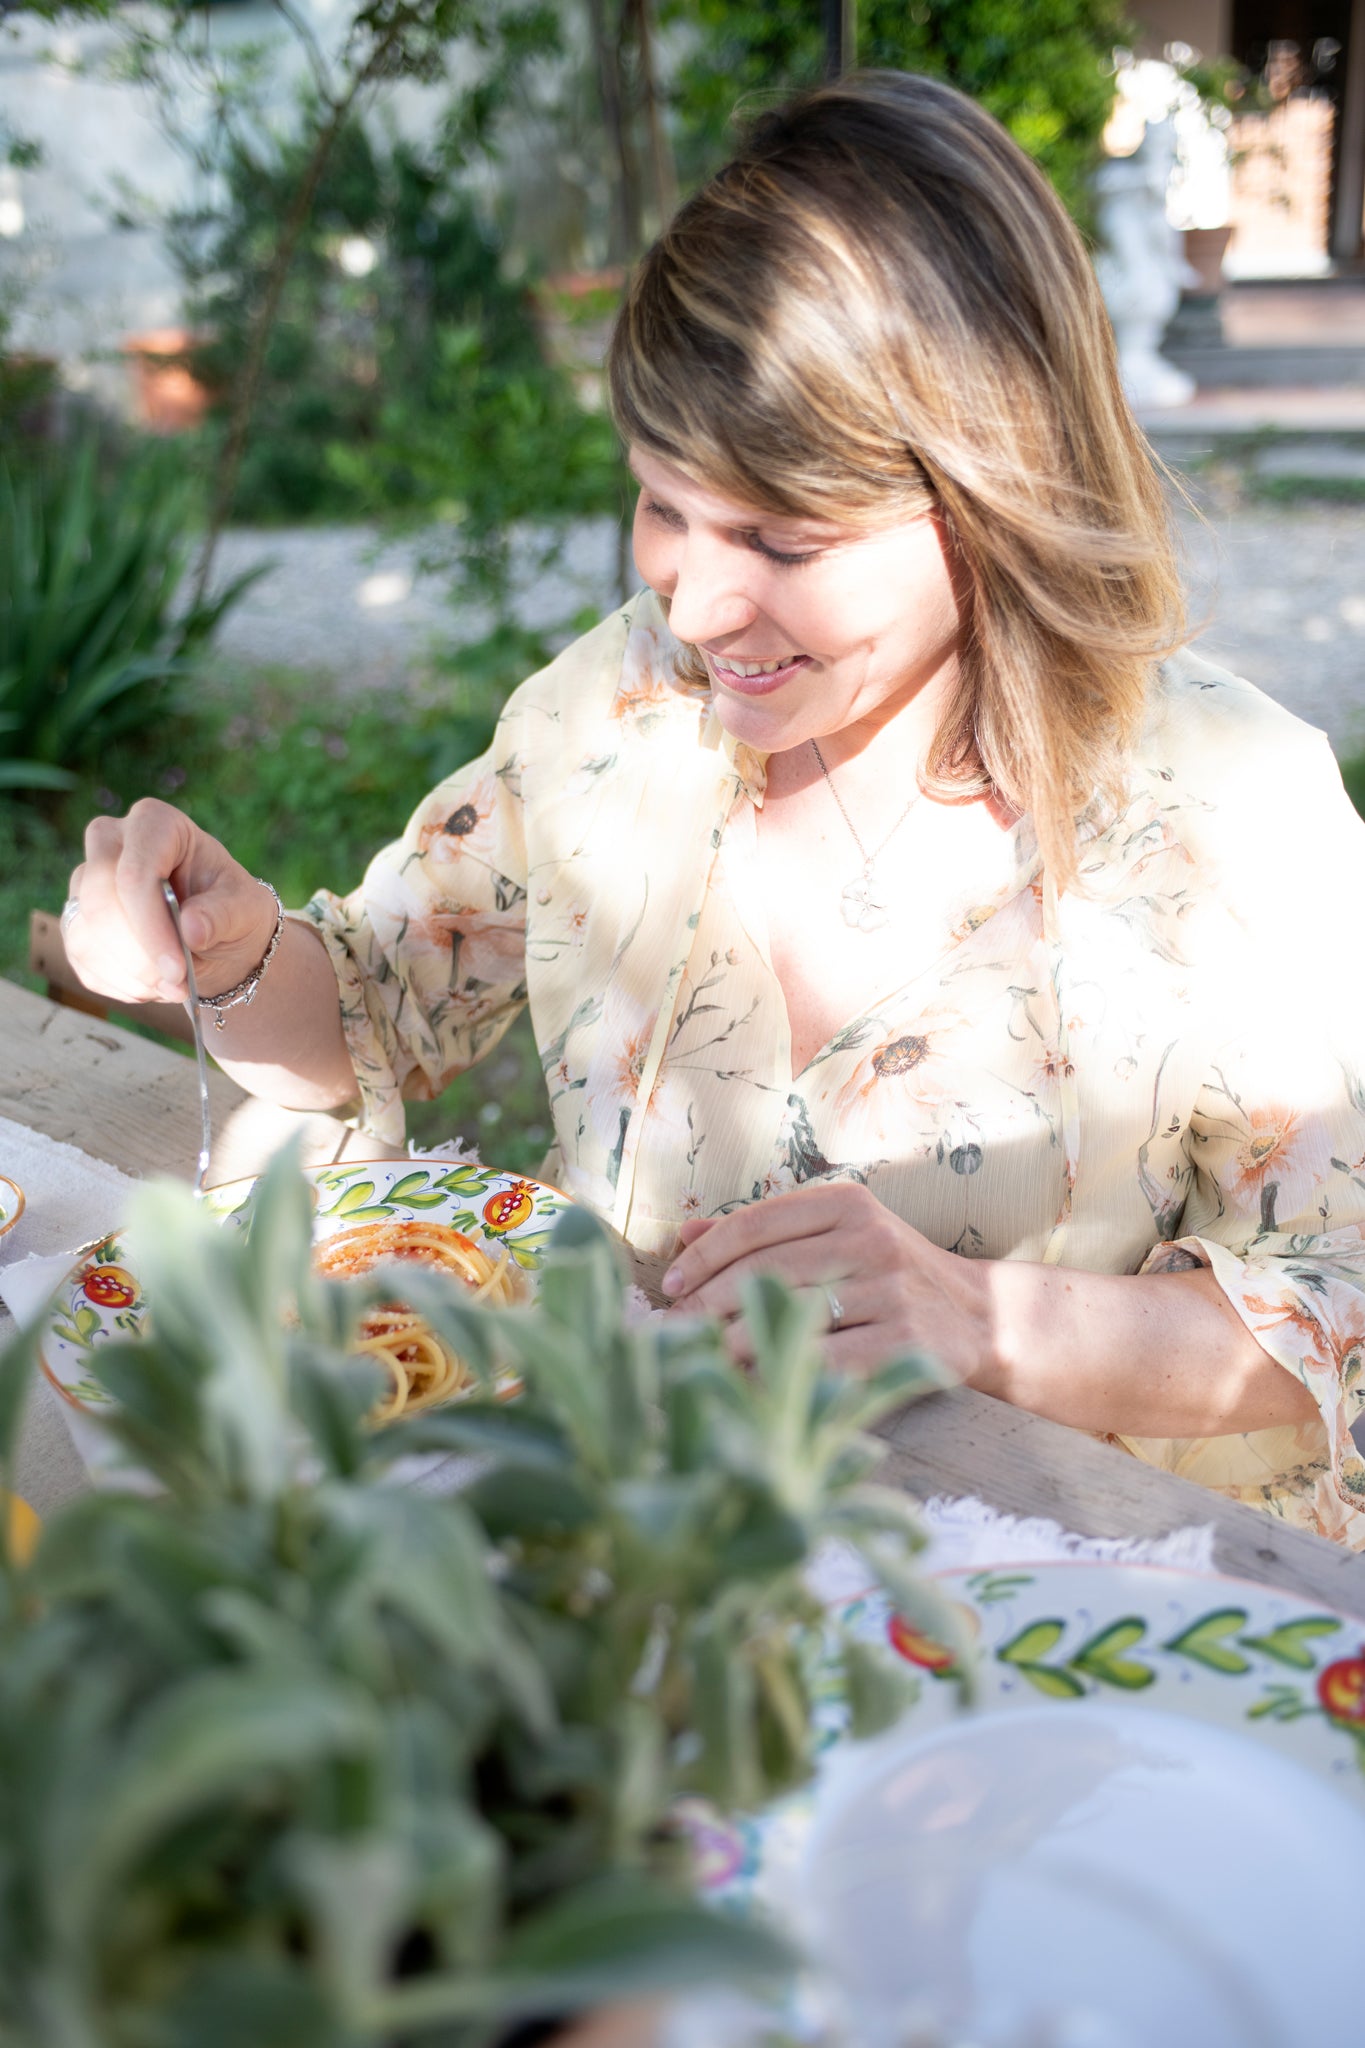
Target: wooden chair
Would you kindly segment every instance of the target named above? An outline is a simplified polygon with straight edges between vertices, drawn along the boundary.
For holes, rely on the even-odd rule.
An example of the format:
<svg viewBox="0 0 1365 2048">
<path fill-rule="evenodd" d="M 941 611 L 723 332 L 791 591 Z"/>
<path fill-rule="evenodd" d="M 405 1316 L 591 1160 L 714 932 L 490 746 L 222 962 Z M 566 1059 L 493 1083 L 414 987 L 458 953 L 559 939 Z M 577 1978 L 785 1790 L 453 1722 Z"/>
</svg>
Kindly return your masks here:
<svg viewBox="0 0 1365 2048">
<path fill-rule="evenodd" d="M 116 1017 L 136 1022 L 187 1044 L 193 1042 L 193 1029 L 186 1011 L 178 1005 L 163 1003 L 127 1004 L 93 994 L 80 980 L 67 957 L 58 916 L 37 910 L 30 912 L 29 970 L 45 981 L 48 999 L 96 1018 Z"/>
</svg>

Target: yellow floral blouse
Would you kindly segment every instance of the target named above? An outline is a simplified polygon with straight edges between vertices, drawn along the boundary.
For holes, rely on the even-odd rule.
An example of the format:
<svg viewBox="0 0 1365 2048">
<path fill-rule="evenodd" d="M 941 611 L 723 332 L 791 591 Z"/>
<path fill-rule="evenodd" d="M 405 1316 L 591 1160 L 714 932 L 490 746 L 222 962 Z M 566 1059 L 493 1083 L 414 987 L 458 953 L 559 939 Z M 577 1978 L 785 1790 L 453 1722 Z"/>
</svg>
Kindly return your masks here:
<svg viewBox="0 0 1365 2048">
<path fill-rule="evenodd" d="M 1324 739 L 1246 684 L 1186 653 L 1159 670 L 1125 810 L 1085 838 L 1082 889 L 1059 896 L 1041 869 L 1027 817 L 1012 832 L 1013 874 L 992 900 L 953 905 L 938 959 L 847 1023 L 793 1078 L 785 1003 L 771 965 L 752 873 L 764 762 L 722 733 L 703 692 L 676 680 L 676 643 L 649 593 L 596 627 L 510 698 L 488 754 L 435 789 L 349 898 L 320 894 L 305 911 L 332 952 L 365 1124 L 384 1139 L 402 1139 L 404 1096 L 428 1097 L 486 1051 L 529 1001 L 557 1134 L 545 1175 L 654 1256 L 671 1250 L 679 1223 L 821 1177 L 856 1178 L 928 1237 L 969 1257 L 1024 1259 L 1125 1274 L 1208 1265 L 1261 1346 L 1314 1393 L 1321 1417 L 1310 1424 L 1202 1440 L 1123 1440 L 1137 1456 L 1357 1548 L 1365 1548 L 1365 1467 L 1349 1432 L 1365 1398 L 1365 982 L 1354 905 L 1365 874 L 1365 839 Z"/>
</svg>

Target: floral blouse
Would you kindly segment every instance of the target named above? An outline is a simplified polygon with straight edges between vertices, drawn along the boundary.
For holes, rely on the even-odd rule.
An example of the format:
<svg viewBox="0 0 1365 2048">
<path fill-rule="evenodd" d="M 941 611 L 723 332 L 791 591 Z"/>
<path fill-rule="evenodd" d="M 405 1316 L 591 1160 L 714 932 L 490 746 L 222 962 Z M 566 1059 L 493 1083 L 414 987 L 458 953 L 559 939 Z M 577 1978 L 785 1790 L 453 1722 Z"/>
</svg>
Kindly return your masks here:
<svg viewBox="0 0 1365 2048">
<path fill-rule="evenodd" d="M 679 1223 L 822 1177 L 856 1178 L 930 1239 L 969 1257 L 1022 1259 L 1123 1274 L 1207 1265 L 1261 1346 L 1316 1397 L 1314 1422 L 1210 1439 L 1121 1439 L 1135 1455 L 1357 1548 L 1365 1548 L 1365 1466 L 1349 1433 L 1365 1399 L 1365 969 L 1351 905 L 1365 877 L 1365 838 L 1324 739 L 1248 685 L 1186 652 L 1159 669 L 1124 811 L 1084 838 L 1082 888 L 1059 895 L 1041 868 L 1029 819 L 1013 827 L 1011 874 L 991 900 L 953 905 L 938 958 L 844 1025 L 797 1076 L 753 874 L 764 761 L 723 733 L 704 692 L 677 679 L 675 644 L 653 595 L 645 593 L 585 636 L 510 698 L 488 754 L 435 789 L 349 898 L 320 893 L 305 911 L 331 951 L 365 1125 L 386 1140 L 402 1140 L 404 1096 L 429 1097 L 490 1048 L 529 1001 L 557 1135 L 545 1175 L 655 1258 L 672 1251 Z"/>
</svg>

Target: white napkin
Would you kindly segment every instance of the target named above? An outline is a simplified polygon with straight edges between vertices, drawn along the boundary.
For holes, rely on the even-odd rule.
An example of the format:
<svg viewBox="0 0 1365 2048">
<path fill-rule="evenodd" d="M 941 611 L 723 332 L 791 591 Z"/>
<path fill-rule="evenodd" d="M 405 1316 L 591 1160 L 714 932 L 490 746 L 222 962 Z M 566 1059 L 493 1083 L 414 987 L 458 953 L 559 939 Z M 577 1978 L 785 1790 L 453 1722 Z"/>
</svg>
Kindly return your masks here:
<svg viewBox="0 0 1365 2048">
<path fill-rule="evenodd" d="M 23 1188 L 27 1204 L 16 1226 L 0 1240 L 0 1299 L 20 1324 L 36 1314 L 72 1265 L 79 1248 L 119 1226 L 136 1183 L 110 1165 L 5 1118 L 0 1118 L 0 1168 Z M 16 1460 L 15 1488 L 41 1515 L 88 1486 L 87 1469 L 68 1428 L 66 1406 L 42 1378 L 31 1389 Z M 12 1334 L 8 1317 L 0 1313 L 0 1340 Z"/>
<path fill-rule="evenodd" d="M 937 1496 L 922 1504 L 920 1518 L 930 1542 L 918 1561 L 922 1569 L 935 1572 L 1078 1560 L 1157 1565 L 1210 1574 L 1215 1570 L 1212 1526 L 1189 1526 L 1152 1539 L 1089 1538 L 1066 1530 L 1052 1520 L 1004 1515 L 977 1498 Z M 827 1605 L 855 1597 L 867 1587 L 868 1571 L 854 1550 L 841 1542 L 824 1545 L 809 1570 L 811 1588 Z"/>
<path fill-rule="evenodd" d="M 75 1251 L 83 1244 L 100 1237 L 118 1225 L 135 1182 L 112 1166 L 67 1145 L 0 1116 L 0 1169 L 19 1184 L 26 1196 L 26 1206 L 16 1226 L 0 1240 L 0 1268 L 8 1269 L 28 1256 Z"/>
<path fill-rule="evenodd" d="M 938 1496 L 926 1502 L 921 1515 L 931 1542 L 922 1562 L 931 1570 L 976 1569 L 1006 1565 L 1082 1560 L 1154 1565 L 1200 1573 L 1215 1572 L 1213 1525 L 1190 1525 L 1151 1539 L 1097 1538 L 1071 1533 L 1052 1520 L 1004 1515 L 978 1499 Z"/>
</svg>

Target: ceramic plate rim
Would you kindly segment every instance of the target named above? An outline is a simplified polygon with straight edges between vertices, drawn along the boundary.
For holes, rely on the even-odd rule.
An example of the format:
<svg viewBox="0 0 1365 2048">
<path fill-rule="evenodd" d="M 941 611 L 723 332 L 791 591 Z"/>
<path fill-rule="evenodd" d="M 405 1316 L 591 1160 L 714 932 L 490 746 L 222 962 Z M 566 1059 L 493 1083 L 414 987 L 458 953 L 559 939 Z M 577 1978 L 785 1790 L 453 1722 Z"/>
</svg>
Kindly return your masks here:
<svg viewBox="0 0 1365 2048">
<path fill-rule="evenodd" d="M 1173 1562 L 1073 1557 L 926 1566 L 924 1576 L 948 1598 L 970 1609 L 981 1649 L 977 1697 L 961 1712 L 981 1721 L 1042 1704 L 1059 1713 L 1086 1700 L 1125 1700 L 1139 1710 L 1175 1714 L 1243 1734 L 1298 1765 L 1358 1813 L 1365 1803 L 1365 1720 L 1332 1714 L 1317 1688 L 1322 1675 L 1337 1662 L 1365 1663 L 1365 1620 L 1294 1586 L 1278 1586 Z M 819 1798 L 824 1768 L 848 1741 L 843 1689 L 829 1683 L 834 1669 L 826 1647 L 814 1653 L 815 1771 L 804 1786 L 763 1809 L 722 1819 L 699 1802 L 702 1825 L 723 1865 L 700 1886 L 722 1908 L 747 1911 L 750 1898 L 763 1898 L 785 1861 L 792 1835 Z M 1065 1667 L 1125 1618 L 1143 1622 L 1142 1636 L 1119 1651 L 1146 1663 L 1154 1676 L 1140 1687 L 1112 1689 L 1084 1665 L 1083 1691 L 1064 1697 L 1035 1686 L 1022 1665 L 997 1655 L 1043 1619 L 1063 1621 L 1063 1631 L 1038 1660 Z M 1330 1642 L 1314 1633 L 1307 1667 L 1282 1666 L 1254 1645 L 1241 1671 L 1217 1670 L 1191 1651 L 1166 1649 L 1210 1615 L 1234 1606 L 1249 1609 L 1232 1632 L 1236 1637 L 1267 1635 L 1302 1618 L 1333 1622 Z M 958 1715 L 952 1678 L 902 1651 L 920 1689 L 902 1717 L 907 1745 L 930 1740 Z M 870 1577 L 856 1588 L 850 1583 L 824 1602 L 830 1620 L 885 1648 L 894 1604 Z M 1039 1583 L 1019 1588 L 1020 1602 L 972 1598 L 968 1582 L 1017 1576 Z M 1278 1684 L 1294 1691 L 1301 1710 L 1293 1716 L 1247 1715 Z M 1173 1598 L 1187 1610 L 1167 1625 L 1158 1604 Z"/>
<path fill-rule="evenodd" d="M 418 1171 L 429 1168 L 435 1175 L 464 1168 L 492 1180 L 525 1183 L 533 1192 L 533 1201 L 543 1194 L 551 1195 L 566 1209 L 578 1206 L 564 1191 L 532 1175 L 474 1160 L 424 1159 L 402 1155 L 317 1162 L 300 1168 L 312 1186 L 324 1174 L 343 1174 L 364 1169 L 391 1168 Z M 81 1400 L 66 1383 L 47 1355 L 58 1296 L 69 1287 L 77 1273 L 93 1253 L 120 1236 L 121 1226 L 116 1225 L 78 1248 L 47 1300 L 37 1347 L 37 1364 L 51 1387 L 77 1415 L 97 1419 L 100 1407 Z M 264 1172 L 240 1175 L 205 1186 L 204 1198 L 258 1185 Z M 218 1219 L 227 1223 L 230 1213 Z"/>
<path fill-rule="evenodd" d="M 1299 1588 L 1161 1560 L 1068 1557 L 926 1568 L 926 1576 L 950 1595 L 960 1590 L 979 1622 L 982 1609 L 965 1591 L 969 1581 L 985 1576 L 1033 1575 L 1076 1572 L 1089 1576 L 1137 1577 L 1142 1582 L 1176 1582 L 1208 1591 L 1210 1609 L 1215 1608 L 1218 1588 L 1298 1605 L 1303 1618 L 1330 1619 L 1340 1625 L 1343 1641 L 1331 1654 L 1294 1673 L 1300 1683 L 1313 1690 L 1321 1673 L 1339 1658 L 1365 1657 L 1365 1616 L 1356 1615 Z M 1365 1805 L 1365 1747 L 1349 1773 L 1318 1756 L 1294 1755 L 1302 1767 L 1356 1805 Z M 1182 1713 L 1207 1725 L 1236 1726 L 1241 1733 L 1246 1719 L 1209 1715 L 1203 1703 L 1212 1696 L 1201 1688 L 1178 1706 L 1168 1695 L 1152 1699 L 1144 1691 L 1124 1696 L 1140 1711 Z M 983 1720 L 1010 1709 L 1007 1698 L 982 1683 L 976 1699 L 962 1711 Z M 1284 1725 L 1271 1717 L 1258 1720 L 1254 1738 L 1283 1755 L 1289 1751 L 1270 1732 Z M 906 1712 L 907 1721 L 922 1711 L 924 1701 L 935 1697 L 931 1687 L 942 1682 L 926 1670 L 920 1673 L 922 1693 Z M 841 1595 L 829 1605 L 833 1614 L 881 1590 L 871 1581 L 861 1591 Z M 983 1640 L 982 1671 L 995 1665 L 994 1649 Z M 939 1724 L 931 1714 L 922 1732 L 928 1738 Z M 1050 1703 L 1059 1710 L 1084 1702 L 1055 1699 Z M 1250 1671 L 1232 1675 L 1245 1684 Z M 1110 1697 L 1107 1693 L 1085 1695 L 1087 1699 Z M 1343 1791 L 1342 1778 L 1346 1776 L 1351 1791 Z M 1028 1626 L 1028 1617 L 1020 1616 L 1019 1627 Z M 1143 1650 L 1165 1648 L 1159 1642 Z M 1065 1620 L 1076 1619 L 1074 1607 Z"/>
<path fill-rule="evenodd" d="M 8 1233 L 20 1220 L 26 1208 L 27 1198 L 25 1192 L 18 1182 L 7 1174 L 0 1173 L 0 1181 L 13 1192 L 17 1200 L 12 1213 L 3 1216 L 0 1222 L 0 1238 Z"/>
</svg>

